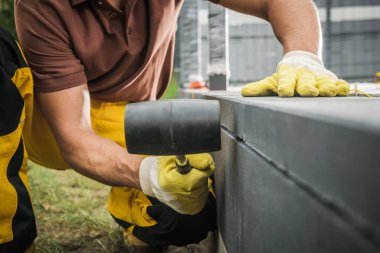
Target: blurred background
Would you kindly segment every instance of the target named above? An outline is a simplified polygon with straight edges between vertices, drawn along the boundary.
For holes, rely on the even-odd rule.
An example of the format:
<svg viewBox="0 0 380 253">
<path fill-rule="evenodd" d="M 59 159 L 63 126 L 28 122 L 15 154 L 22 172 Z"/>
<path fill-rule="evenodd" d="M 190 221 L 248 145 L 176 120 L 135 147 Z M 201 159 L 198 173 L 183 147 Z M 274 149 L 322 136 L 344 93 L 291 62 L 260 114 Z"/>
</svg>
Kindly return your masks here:
<svg viewBox="0 0 380 253">
<path fill-rule="evenodd" d="M 0 0 L 0 26 L 6 29 L 10 32 L 11 32 L 13 36 L 16 36 L 16 34 L 14 26 L 14 22 L 13 7 L 14 1 L 12 0 Z"/>
<path fill-rule="evenodd" d="M 380 0 L 316 0 L 324 34 L 324 47 L 323 56 L 326 67 L 341 77 L 352 82 L 374 82 L 376 72 L 380 71 Z M 272 74 L 282 56 L 282 47 L 273 34 L 270 24 L 260 19 L 230 11 L 228 11 L 228 38 L 230 81 L 230 85 L 234 86 L 260 79 Z M 176 62 L 175 67 L 179 82 L 183 84 L 189 82 L 189 75 L 199 75 L 208 81 L 209 61 L 209 31 L 208 24 L 209 18 L 208 11 L 211 4 L 205 1 L 186 1 L 179 19 L 177 34 Z M 199 61 L 193 60 L 189 62 L 189 59 L 197 59 L 190 54 L 200 54 Z M 202 41 L 197 47 L 196 41 Z M 200 63 L 200 66 L 193 66 Z"/>
<path fill-rule="evenodd" d="M 217 63 L 213 71 L 225 70 L 230 76 L 230 86 L 238 86 L 272 74 L 282 56 L 282 48 L 276 39 L 269 24 L 262 20 L 223 9 L 202 0 L 186 0 L 178 24 L 174 74 L 164 98 L 174 98 L 177 93 L 178 83 L 182 85 L 190 82 L 190 79 L 208 81 L 211 70 L 210 61 L 210 51 L 213 51 L 212 56 Z M 39 236 L 36 242 L 37 252 L 82 252 L 126 252 L 120 229 L 105 210 L 109 187 L 94 182 L 72 171 L 64 172 L 44 169 L 29 162 L 29 183 L 38 226 Z M 375 74 L 380 71 L 380 0 L 316 0 L 321 19 L 324 35 L 324 58 L 326 66 L 341 77 L 353 82 L 375 82 Z M 0 26 L 8 30 L 17 38 L 14 26 L 13 13 L 13 0 L 0 0 Z M 210 31 L 210 19 L 217 28 Z M 210 36 L 214 38 L 210 44 Z"/>
</svg>

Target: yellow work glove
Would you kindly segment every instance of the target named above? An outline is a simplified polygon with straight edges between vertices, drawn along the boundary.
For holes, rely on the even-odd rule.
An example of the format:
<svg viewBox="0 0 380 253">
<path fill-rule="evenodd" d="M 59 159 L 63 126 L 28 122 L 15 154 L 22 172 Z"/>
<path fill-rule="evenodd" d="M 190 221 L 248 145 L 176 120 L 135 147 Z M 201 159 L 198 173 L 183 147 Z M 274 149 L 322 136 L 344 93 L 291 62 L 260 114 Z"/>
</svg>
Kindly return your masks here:
<svg viewBox="0 0 380 253">
<path fill-rule="evenodd" d="M 215 170 L 214 162 L 210 154 L 206 153 L 201 154 L 187 155 L 190 164 L 193 169 L 188 174 L 182 174 L 177 171 L 175 156 L 171 156 L 149 157 L 144 159 L 141 163 L 139 171 L 141 188 L 146 195 L 156 198 L 163 203 L 169 206 L 179 213 L 185 214 L 194 215 L 202 211 L 207 200 L 209 193 L 208 180 Z"/>
<path fill-rule="evenodd" d="M 322 96 L 324 97 L 345 96 L 349 95 L 350 85 L 345 81 L 337 78 L 335 74 L 325 68 L 321 59 L 321 58 L 311 53 L 303 51 L 292 51 L 285 55 L 283 59 L 278 65 L 277 70 L 273 75 L 262 80 L 245 85 L 242 90 L 242 96 L 248 97 L 255 96 L 264 96 L 277 95 L 283 97 L 291 97 L 297 94 L 301 96 L 310 97 Z"/>
</svg>

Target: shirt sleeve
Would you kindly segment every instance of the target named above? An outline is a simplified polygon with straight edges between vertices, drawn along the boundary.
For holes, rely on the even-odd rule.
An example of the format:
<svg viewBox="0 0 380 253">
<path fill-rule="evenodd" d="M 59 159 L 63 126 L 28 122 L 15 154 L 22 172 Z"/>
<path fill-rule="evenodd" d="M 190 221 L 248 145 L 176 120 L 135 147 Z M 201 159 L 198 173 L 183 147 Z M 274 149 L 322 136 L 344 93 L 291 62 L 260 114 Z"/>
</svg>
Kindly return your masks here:
<svg viewBox="0 0 380 253">
<path fill-rule="evenodd" d="M 39 0 L 29 1 L 15 0 L 15 18 L 18 35 L 27 60 L 32 71 L 34 79 L 34 84 L 36 92 L 51 92 L 69 88 L 87 83 L 87 79 L 84 70 L 84 66 L 75 54 L 70 41 L 70 38 L 58 13 L 49 2 L 51 1 L 41 1 Z"/>
</svg>

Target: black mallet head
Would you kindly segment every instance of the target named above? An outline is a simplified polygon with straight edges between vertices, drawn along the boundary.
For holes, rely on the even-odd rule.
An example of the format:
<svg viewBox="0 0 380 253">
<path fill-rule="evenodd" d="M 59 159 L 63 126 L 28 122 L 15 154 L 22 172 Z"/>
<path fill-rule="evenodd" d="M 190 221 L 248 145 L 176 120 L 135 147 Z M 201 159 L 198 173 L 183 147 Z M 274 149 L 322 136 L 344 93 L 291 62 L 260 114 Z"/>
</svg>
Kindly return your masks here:
<svg viewBox="0 0 380 253">
<path fill-rule="evenodd" d="M 220 118 L 220 109 L 218 101 L 190 99 L 177 99 L 175 100 L 163 100 L 128 104 L 125 113 L 125 135 L 128 152 L 132 154 L 159 155 L 182 155 L 219 151 L 221 147 Z"/>
</svg>

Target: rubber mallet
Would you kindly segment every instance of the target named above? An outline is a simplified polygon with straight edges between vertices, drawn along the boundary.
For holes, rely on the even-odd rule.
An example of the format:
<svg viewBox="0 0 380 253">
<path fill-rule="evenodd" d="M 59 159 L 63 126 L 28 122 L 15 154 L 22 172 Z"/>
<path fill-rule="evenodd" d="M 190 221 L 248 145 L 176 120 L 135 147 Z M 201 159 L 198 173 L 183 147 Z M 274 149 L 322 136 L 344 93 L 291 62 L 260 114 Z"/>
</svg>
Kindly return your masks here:
<svg viewBox="0 0 380 253">
<path fill-rule="evenodd" d="M 125 132 L 126 144 L 128 152 L 132 154 L 163 156 L 176 155 L 177 170 L 182 174 L 186 174 L 192 169 L 186 156 L 188 154 L 193 154 L 219 151 L 221 147 L 220 116 L 220 107 L 218 101 L 194 99 L 176 99 L 172 100 L 164 100 L 134 103 L 128 104 L 125 113 Z"/>
</svg>

